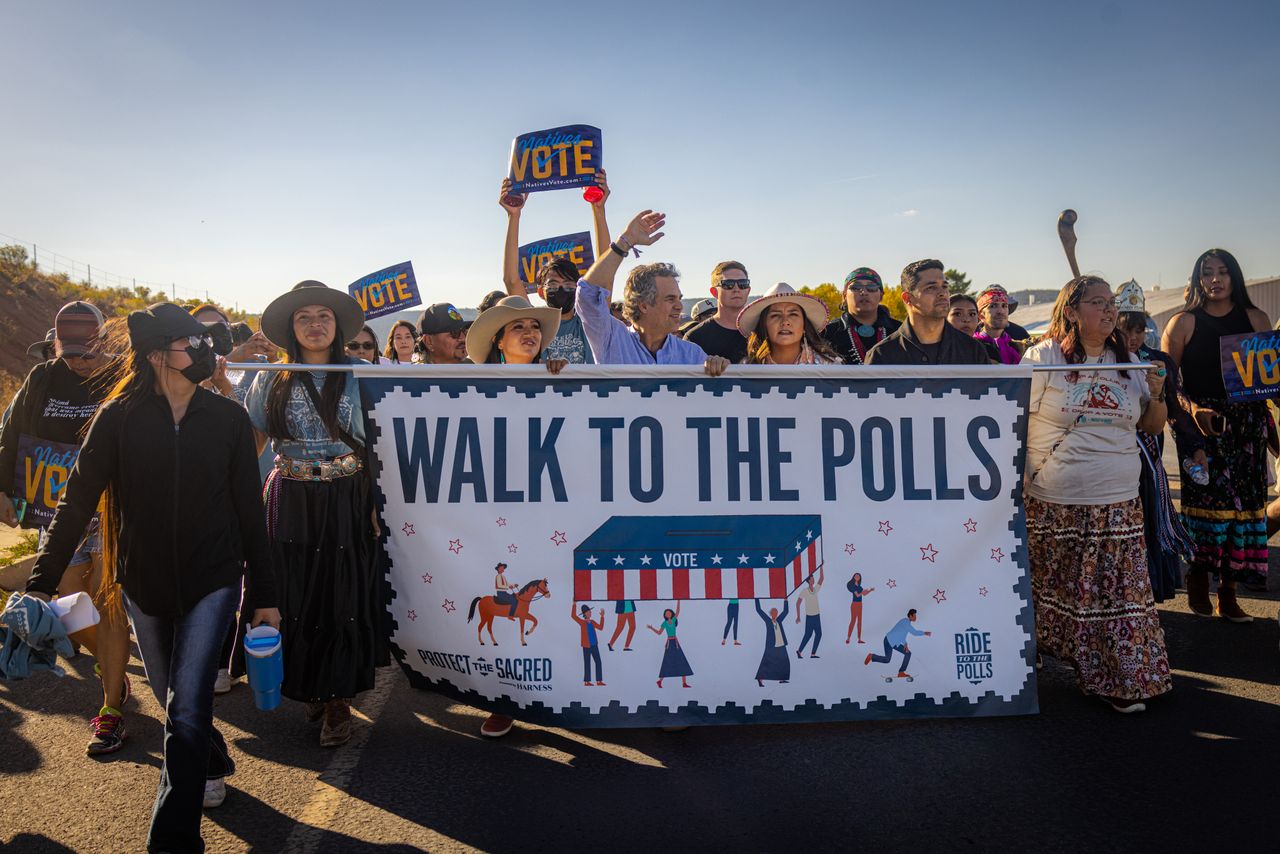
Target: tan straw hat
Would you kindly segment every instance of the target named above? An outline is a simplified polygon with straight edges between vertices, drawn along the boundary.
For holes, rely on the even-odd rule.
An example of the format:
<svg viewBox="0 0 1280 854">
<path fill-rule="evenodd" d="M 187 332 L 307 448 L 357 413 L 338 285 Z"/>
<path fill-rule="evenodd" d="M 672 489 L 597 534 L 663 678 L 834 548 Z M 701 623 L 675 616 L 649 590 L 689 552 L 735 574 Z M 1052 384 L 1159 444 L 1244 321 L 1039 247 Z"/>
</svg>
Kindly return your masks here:
<svg viewBox="0 0 1280 854">
<path fill-rule="evenodd" d="M 522 318 L 531 317 L 539 321 L 542 334 L 542 346 L 544 350 L 556 336 L 561 320 L 561 311 L 551 307 L 542 308 L 533 307 L 524 296 L 507 296 L 479 315 L 468 331 L 466 342 L 467 355 L 477 364 L 484 364 L 489 357 L 493 338 L 509 323 Z"/>
<path fill-rule="evenodd" d="M 364 316 L 357 301 L 347 293 L 331 288 L 319 281 L 305 280 L 295 285 L 292 289 L 273 300 L 266 308 L 261 317 L 261 330 L 271 342 L 283 349 L 287 347 L 293 324 L 293 315 L 300 309 L 309 305 L 325 306 L 334 312 L 343 340 L 359 333 L 364 324 Z"/>
<path fill-rule="evenodd" d="M 788 302 L 798 305 L 818 332 L 828 324 L 829 312 L 825 303 L 817 297 L 799 293 L 787 283 L 777 283 L 758 299 L 745 306 L 740 312 L 737 319 L 737 326 L 741 334 L 748 337 L 755 331 L 761 316 L 765 310 L 775 303 Z"/>
</svg>

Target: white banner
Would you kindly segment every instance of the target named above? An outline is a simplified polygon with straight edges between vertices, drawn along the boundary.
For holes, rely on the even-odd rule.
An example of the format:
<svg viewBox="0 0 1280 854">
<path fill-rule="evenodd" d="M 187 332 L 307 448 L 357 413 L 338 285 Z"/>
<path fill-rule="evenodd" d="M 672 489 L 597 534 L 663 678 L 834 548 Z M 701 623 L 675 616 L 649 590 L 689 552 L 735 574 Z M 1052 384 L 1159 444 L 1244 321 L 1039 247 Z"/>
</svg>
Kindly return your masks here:
<svg viewBox="0 0 1280 854">
<path fill-rule="evenodd" d="M 1033 628 L 1020 497 L 1029 369 L 1013 367 L 907 369 L 732 367 L 723 378 L 709 379 L 695 369 L 571 366 L 554 378 L 542 366 L 360 369 L 390 569 L 395 652 L 413 683 L 527 721 L 582 727 L 1036 713 Z"/>
</svg>

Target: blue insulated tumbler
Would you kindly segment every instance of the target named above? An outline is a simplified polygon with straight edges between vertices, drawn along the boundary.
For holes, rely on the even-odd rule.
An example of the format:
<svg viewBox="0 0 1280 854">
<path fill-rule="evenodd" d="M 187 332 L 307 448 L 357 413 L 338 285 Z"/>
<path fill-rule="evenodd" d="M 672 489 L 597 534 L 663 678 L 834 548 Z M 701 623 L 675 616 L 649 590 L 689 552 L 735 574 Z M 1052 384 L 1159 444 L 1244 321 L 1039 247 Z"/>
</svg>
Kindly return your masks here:
<svg viewBox="0 0 1280 854">
<path fill-rule="evenodd" d="M 281 696 L 280 689 L 283 678 L 282 638 L 277 630 L 265 624 L 247 630 L 244 640 L 245 658 L 248 680 L 253 691 L 255 704 L 260 710 L 269 711 L 279 707 Z"/>
</svg>

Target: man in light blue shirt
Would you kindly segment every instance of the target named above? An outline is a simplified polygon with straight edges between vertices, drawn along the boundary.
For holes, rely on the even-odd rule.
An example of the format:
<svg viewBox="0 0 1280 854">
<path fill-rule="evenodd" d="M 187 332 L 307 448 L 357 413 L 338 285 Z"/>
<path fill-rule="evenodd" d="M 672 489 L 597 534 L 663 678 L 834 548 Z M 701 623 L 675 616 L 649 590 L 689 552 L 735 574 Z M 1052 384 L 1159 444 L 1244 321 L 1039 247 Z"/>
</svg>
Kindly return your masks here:
<svg viewBox="0 0 1280 854">
<path fill-rule="evenodd" d="M 898 678 L 912 679 L 906 670 L 912 656 L 907 641 L 907 635 L 920 636 L 931 636 L 931 632 L 916 630 L 912 624 L 916 621 L 917 613 L 916 609 L 910 609 L 906 618 L 899 620 L 891 629 L 884 638 L 884 655 L 869 653 L 864 661 L 864 665 L 868 664 L 873 661 L 880 663 L 887 663 L 891 661 L 893 651 L 901 652 L 904 658 L 898 673 Z"/>
<path fill-rule="evenodd" d="M 576 292 L 576 309 L 597 364 L 647 365 L 704 365 L 707 375 L 719 376 L 729 364 L 725 358 L 707 355 L 701 348 L 674 335 L 679 325 L 683 306 L 679 286 L 679 273 L 673 265 L 663 262 L 641 265 L 632 270 L 627 279 L 623 302 L 625 316 L 632 322 L 630 328 L 613 316 L 610 310 L 613 282 L 621 262 L 635 245 L 652 245 L 661 237 L 666 215 L 646 210 L 634 217 L 622 235 L 593 265 L 578 285 Z"/>
</svg>

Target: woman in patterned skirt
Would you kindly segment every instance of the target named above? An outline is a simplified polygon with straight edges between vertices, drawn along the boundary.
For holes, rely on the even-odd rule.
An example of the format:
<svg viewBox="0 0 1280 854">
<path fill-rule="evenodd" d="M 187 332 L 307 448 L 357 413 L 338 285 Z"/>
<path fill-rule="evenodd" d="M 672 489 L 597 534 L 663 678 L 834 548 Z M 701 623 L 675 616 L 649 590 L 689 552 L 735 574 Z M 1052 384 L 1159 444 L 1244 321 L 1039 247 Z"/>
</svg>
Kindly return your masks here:
<svg viewBox="0 0 1280 854">
<path fill-rule="evenodd" d="M 1163 336 L 1162 347 L 1181 368 L 1182 384 L 1193 418 L 1205 438 L 1205 450 L 1193 459 L 1208 469 L 1209 482 L 1202 486 L 1185 477 L 1181 483 L 1182 509 L 1186 526 L 1197 548 L 1186 578 L 1188 604 L 1195 614 L 1213 617 L 1214 609 L 1209 597 L 1209 573 L 1219 578 L 1217 613 L 1233 622 L 1252 622 L 1252 618 L 1240 608 L 1236 598 L 1236 583 L 1263 583 L 1268 565 L 1265 511 L 1267 489 L 1265 467 L 1270 421 L 1264 403 L 1228 403 L 1220 366 L 1219 339 L 1223 336 L 1270 330 L 1269 317 L 1251 303 L 1239 263 L 1223 249 L 1210 249 L 1197 259 L 1190 281 L 1184 310 L 1170 319 Z"/>
<path fill-rule="evenodd" d="M 1085 276 L 1071 280 L 1058 295 L 1047 337 L 1025 353 L 1024 361 L 1037 365 L 1079 364 L 1079 370 L 1034 373 L 1029 410 L 1026 494 L 1029 549 L 1039 651 L 1072 663 L 1081 689 L 1125 713 L 1144 711 L 1146 700 L 1171 690 L 1171 680 L 1163 633 L 1155 607 L 1147 565 L 1143 516 L 1138 490 L 1141 462 L 1133 431 L 1161 432 L 1168 416 L 1164 398 L 1165 369 L 1143 372 L 1105 367 L 1133 360 L 1116 326 L 1117 308 L 1109 285 L 1099 277 Z"/>
</svg>

